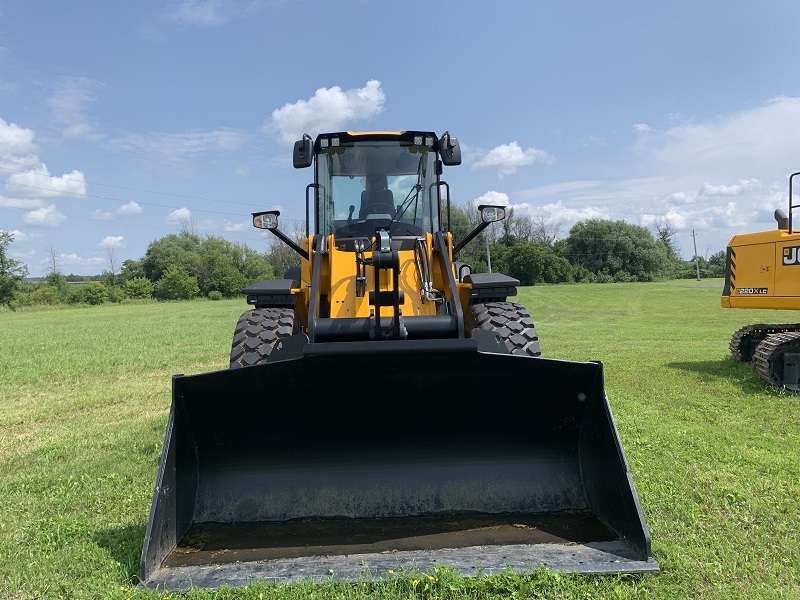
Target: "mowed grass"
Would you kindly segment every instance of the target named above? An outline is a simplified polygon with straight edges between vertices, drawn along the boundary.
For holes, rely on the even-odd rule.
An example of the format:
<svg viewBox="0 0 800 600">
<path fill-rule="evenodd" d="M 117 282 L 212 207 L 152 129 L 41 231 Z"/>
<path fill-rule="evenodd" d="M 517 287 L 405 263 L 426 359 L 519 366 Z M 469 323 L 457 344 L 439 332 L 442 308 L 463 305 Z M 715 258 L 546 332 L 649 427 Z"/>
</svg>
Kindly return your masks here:
<svg viewBox="0 0 800 600">
<path fill-rule="evenodd" d="M 574 360 L 600 360 L 604 362 L 607 391 L 662 572 L 643 576 L 580 576 L 543 572 L 463 579 L 450 572 L 397 574 L 389 580 L 348 584 L 253 585 L 245 589 L 189 592 L 186 598 L 303 598 L 307 597 L 452 598 L 549 597 L 582 598 L 800 598 L 800 398 L 774 391 L 729 357 L 728 342 L 733 331 L 748 323 L 800 321 L 800 312 L 725 310 L 719 307 L 720 288 L 680 281 L 645 284 L 539 286 L 521 289 L 517 298 L 534 316 L 545 356 Z M 162 598 L 168 594 L 136 590 L 138 564 L 170 401 L 172 373 L 199 373 L 226 367 L 231 337 L 243 300 L 108 306 L 0 313 L 0 598 Z M 493 409 L 502 413 L 502 403 L 493 403 Z"/>
</svg>

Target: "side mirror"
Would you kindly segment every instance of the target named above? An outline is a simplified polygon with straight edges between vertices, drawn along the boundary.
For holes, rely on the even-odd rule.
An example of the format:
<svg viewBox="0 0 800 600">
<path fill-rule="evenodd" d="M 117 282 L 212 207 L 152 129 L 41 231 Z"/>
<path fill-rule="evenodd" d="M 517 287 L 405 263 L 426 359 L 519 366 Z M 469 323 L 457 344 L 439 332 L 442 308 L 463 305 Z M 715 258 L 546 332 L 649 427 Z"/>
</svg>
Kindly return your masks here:
<svg viewBox="0 0 800 600">
<path fill-rule="evenodd" d="M 313 161 L 313 141 L 308 134 L 304 134 L 303 138 L 294 144 L 293 157 L 293 164 L 294 168 L 305 168 L 311 166 Z"/>
<path fill-rule="evenodd" d="M 261 213 L 253 213 L 253 226 L 260 229 L 273 230 L 278 229 L 278 217 L 280 213 L 279 211 L 268 211 Z"/>
<path fill-rule="evenodd" d="M 256 228 L 268 230 L 291 248 L 307 261 L 309 258 L 309 253 L 301 247 L 278 228 L 278 217 L 280 212 L 276 210 L 274 211 L 268 211 L 257 213 L 252 213 L 253 217 L 253 224 Z"/>
<path fill-rule="evenodd" d="M 457 138 L 451 137 L 448 131 L 439 139 L 439 151 L 442 161 L 445 166 L 453 166 L 460 165 L 462 161 L 460 147 Z"/>
<path fill-rule="evenodd" d="M 502 206 L 480 205 L 478 208 L 481 218 L 481 222 L 453 249 L 453 257 L 480 233 L 492 223 L 505 219 L 506 215 L 506 208 Z"/>
<path fill-rule="evenodd" d="M 500 221 L 506 218 L 506 214 L 505 207 L 485 205 L 478 206 L 480 213 L 482 222 L 489 223 Z"/>
</svg>

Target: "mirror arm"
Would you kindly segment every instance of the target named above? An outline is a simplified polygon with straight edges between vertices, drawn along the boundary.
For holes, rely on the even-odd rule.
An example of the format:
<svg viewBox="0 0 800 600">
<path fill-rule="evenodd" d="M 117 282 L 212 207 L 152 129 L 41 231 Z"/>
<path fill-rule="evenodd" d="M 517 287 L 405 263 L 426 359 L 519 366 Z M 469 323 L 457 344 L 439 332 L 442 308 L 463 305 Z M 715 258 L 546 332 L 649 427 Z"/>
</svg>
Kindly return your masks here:
<svg viewBox="0 0 800 600">
<path fill-rule="evenodd" d="M 458 244 L 457 244 L 453 250 L 453 256 L 455 257 L 458 252 L 475 238 L 479 234 L 487 227 L 492 223 L 490 222 L 482 222 L 473 230 Z"/>
<path fill-rule="evenodd" d="M 307 261 L 309 258 L 309 253 L 306 251 L 293 240 L 277 228 L 268 230 L 272 233 L 296 252 Z"/>
</svg>

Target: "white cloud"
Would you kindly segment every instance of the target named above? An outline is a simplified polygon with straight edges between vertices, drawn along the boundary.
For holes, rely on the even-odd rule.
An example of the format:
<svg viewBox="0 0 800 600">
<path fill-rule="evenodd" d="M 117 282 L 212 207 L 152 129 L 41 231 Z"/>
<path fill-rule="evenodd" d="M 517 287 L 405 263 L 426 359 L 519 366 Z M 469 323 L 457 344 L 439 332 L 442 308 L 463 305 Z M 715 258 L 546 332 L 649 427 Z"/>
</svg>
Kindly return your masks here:
<svg viewBox="0 0 800 600">
<path fill-rule="evenodd" d="M 58 211 L 55 205 L 51 205 L 44 207 L 25 213 L 22 218 L 24 223 L 34 226 L 58 227 L 67 217 Z"/>
<path fill-rule="evenodd" d="M 11 234 L 15 242 L 27 242 L 32 240 L 40 236 L 36 234 L 32 234 L 24 232 L 20 230 L 10 230 L 12 231 L 5 230 L 1 230 Z"/>
<path fill-rule="evenodd" d="M 62 266 L 93 266 L 104 265 L 107 261 L 107 259 L 102 257 L 91 257 L 85 258 L 75 253 L 65 254 L 67 253 L 62 253 L 57 256 L 58 263 Z M 46 259 L 42 259 L 41 264 L 49 264 L 51 261 L 51 257 L 47 257 Z"/>
<path fill-rule="evenodd" d="M 105 221 L 110 221 L 114 219 L 114 215 L 111 211 L 105 211 L 98 209 L 90 213 L 90 217 L 94 219 Z"/>
<path fill-rule="evenodd" d="M 37 152 L 37 147 L 34 141 L 35 135 L 33 131 L 8 122 L 0 118 L 0 157 L 10 157 L 14 155 L 33 153 Z"/>
<path fill-rule="evenodd" d="M 125 240 L 124 236 L 107 236 L 99 242 L 98 247 L 102 249 L 107 248 L 121 248 L 125 246 Z"/>
<path fill-rule="evenodd" d="M 15 251 L 9 252 L 9 255 L 13 258 L 21 260 L 33 258 L 37 253 L 35 249 L 31 249 L 25 252 Z"/>
<path fill-rule="evenodd" d="M 143 213 L 143 209 L 136 201 L 131 201 L 118 207 L 115 211 L 111 211 L 98 209 L 91 213 L 91 218 L 107 221 L 113 220 L 117 217 L 131 216 Z"/>
<path fill-rule="evenodd" d="M 213 131 L 201 132 L 130 134 L 109 142 L 113 148 L 136 153 L 150 160 L 175 164 L 196 159 L 210 152 L 235 150 L 246 144 L 250 137 L 248 134 L 229 129 L 218 129 Z"/>
<path fill-rule="evenodd" d="M 223 231 L 228 232 L 237 232 L 244 231 L 249 224 L 250 223 L 234 223 L 230 221 L 226 220 L 223 223 Z"/>
<path fill-rule="evenodd" d="M 471 168 L 474 170 L 495 169 L 501 178 L 516 172 L 517 168 L 539 162 L 550 164 L 555 163 L 555 158 L 545 151 L 532 147 L 523 150 L 516 140 L 508 144 L 503 144 L 492 149 L 481 158 L 474 162 Z"/>
<path fill-rule="evenodd" d="M 651 226 L 658 222 L 664 222 L 679 230 L 684 229 L 687 225 L 689 214 L 681 211 L 674 207 L 670 207 L 666 213 L 657 215 L 658 214 L 646 214 L 641 216 L 640 224 L 646 227 Z"/>
<path fill-rule="evenodd" d="M 117 214 L 121 216 L 129 216 L 143 213 L 143 209 L 136 201 L 131 201 L 127 203 L 120 206 L 116 211 Z"/>
<path fill-rule="evenodd" d="M 696 200 L 696 194 L 691 192 L 676 192 L 669 195 L 666 199 L 666 203 L 670 205 L 683 205 L 695 202 Z"/>
<path fill-rule="evenodd" d="M 196 228 L 200 230 L 213 230 L 218 228 L 218 225 L 216 221 L 212 219 L 206 219 L 196 224 Z"/>
<path fill-rule="evenodd" d="M 97 140 L 99 136 L 92 136 L 93 128 L 89 123 L 85 112 L 88 107 L 96 99 L 97 91 L 103 86 L 100 82 L 84 77 L 62 77 L 55 83 L 53 95 L 49 99 L 47 103 L 56 121 L 66 126 L 62 131 L 62 135 L 67 138 L 75 138 L 92 137 Z"/>
<path fill-rule="evenodd" d="M 508 195 L 504 193 L 495 191 L 489 191 L 474 200 L 475 205 L 481 205 L 506 206 L 510 204 Z"/>
<path fill-rule="evenodd" d="M 11 198 L 0 196 L 0 207 L 7 208 L 24 209 L 28 210 L 33 209 L 44 207 L 44 202 L 38 199 L 27 199 Z"/>
<path fill-rule="evenodd" d="M 314 134 L 327 131 L 337 131 L 352 123 L 372 117 L 382 112 L 386 97 L 379 80 L 369 80 L 364 87 L 344 91 L 338 86 L 317 89 L 313 96 L 307 100 L 299 100 L 294 103 L 288 103 L 272 112 L 270 120 L 264 126 L 265 133 L 275 134 L 282 143 L 292 144 L 305 133 Z"/>
<path fill-rule="evenodd" d="M 246 1 L 242 0 L 183 0 L 170 7 L 169 18 L 173 21 L 188 25 L 210 27 L 223 25 L 233 19 L 253 12 L 261 8 L 262 3 L 257 0 Z"/>
<path fill-rule="evenodd" d="M 576 208 L 565 205 L 560 199 L 554 203 L 543 205 L 538 211 L 555 221 L 565 224 L 568 228 L 580 221 L 591 219 L 611 219 L 611 213 L 607 206 L 580 206 Z"/>
<path fill-rule="evenodd" d="M 12 191 L 16 196 L 53 198 L 58 197 L 80 197 L 86 195 L 87 189 L 84 174 L 80 171 L 76 170 L 62 176 L 51 175 L 46 165 L 43 162 L 39 168 L 10 175 L 5 184 L 6 190 Z"/>
<path fill-rule="evenodd" d="M 749 180 L 739 180 L 738 184 L 726 185 L 713 185 L 708 182 L 704 183 L 699 193 L 704 196 L 738 196 L 748 191 L 760 188 L 760 182 L 756 179 Z"/>
<path fill-rule="evenodd" d="M 796 134 L 800 126 L 800 97 L 778 97 L 758 107 L 704 122 L 679 124 L 664 131 L 648 130 L 646 135 L 640 138 L 637 149 L 641 155 L 666 169 L 673 170 L 677 165 L 688 172 L 703 173 L 708 177 L 709 172 L 726 174 L 737 173 L 741 176 L 757 173 L 761 181 L 773 179 L 761 173 L 781 174 L 788 171 L 787 167 L 800 152 L 800 138 Z"/>
<path fill-rule="evenodd" d="M 78 123 L 70 125 L 62 130 L 62 136 L 65 138 L 88 138 L 92 132 L 92 127 L 86 123 Z"/>
<path fill-rule="evenodd" d="M 186 207 L 182 207 L 168 214 L 165 218 L 165 222 L 169 224 L 173 224 L 182 225 L 193 221 L 193 215 L 190 210 Z"/>
</svg>

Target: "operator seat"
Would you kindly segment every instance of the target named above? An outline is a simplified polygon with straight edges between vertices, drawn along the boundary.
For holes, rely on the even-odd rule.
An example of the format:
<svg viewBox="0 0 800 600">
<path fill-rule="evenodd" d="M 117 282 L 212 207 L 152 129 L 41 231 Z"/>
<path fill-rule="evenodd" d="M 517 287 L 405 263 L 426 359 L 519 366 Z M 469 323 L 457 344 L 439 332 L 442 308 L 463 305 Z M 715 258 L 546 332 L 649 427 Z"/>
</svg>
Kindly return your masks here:
<svg viewBox="0 0 800 600">
<path fill-rule="evenodd" d="M 359 219 L 363 220 L 370 214 L 387 214 L 394 216 L 396 209 L 393 194 L 391 190 L 387 189 L 387 179 L 385 175 L 379 174 L 370 174 L 366 176 L 366 188 L 361 194 L 361 207 L 359 213 Z"/>
</svg>

